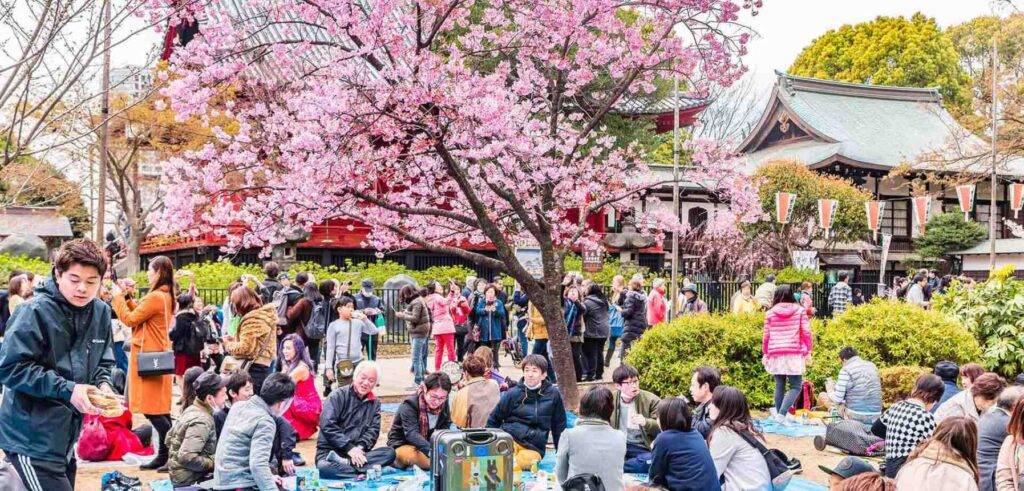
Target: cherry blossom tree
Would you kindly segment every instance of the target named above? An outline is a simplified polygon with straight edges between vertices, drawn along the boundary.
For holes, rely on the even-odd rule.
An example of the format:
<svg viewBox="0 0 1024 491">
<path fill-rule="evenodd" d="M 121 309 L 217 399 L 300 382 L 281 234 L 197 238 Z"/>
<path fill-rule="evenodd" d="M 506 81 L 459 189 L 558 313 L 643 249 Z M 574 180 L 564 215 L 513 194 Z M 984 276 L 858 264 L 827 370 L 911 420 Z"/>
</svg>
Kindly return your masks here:
<svg viewBox="0 0 1024 491">
<path fill-rule="evenodd" d="M 728 0 L 663 0 L 651 3 L 626 0 L 298 0 L 251 0 L 192 5 L 187 16 L 203 19 L 200 36 L 171 57 L 172 70 L 164 96 L 179 118 L 227 116 L 238 123 L 231 131 L 213 125 L 218 142 L 166 162 L 166 205 L 156 232 L 195 234 L 211 231 L 227 236 L 230 248 L 259 247 L 268 250 L 296 227 L 307 228 L 331 218 L 351 218 L 372 227 L 364 245 L 384 251 L 413 246 L 461 257 L 505 272 L 516 279 L 546 320 L 561 389 L 570 407 L 579 401 L 568 338 L 561 313 L 562 260 L 567 252 L 602 244 L 586 220 L 610 209 L 631 209 L 644 190 L 656 185 L 635 145 L 618 145 L 602 124 L 625 99 L 645 98 L 656 91 L 655 82 L 678 75 L 694 93 L 731 84 L 746 71 L 740 61 L 750 34 L 738 19 L 744 8 Z M 534 278 L 514 256 L 517 242 L 540 246 L 544 275 Z M 654 213 L 639 221 L 650 234 L 679 227 L 675 218 Z M 153 15 L 165 15 L 178 3 L 173 0 L 145 0 Z M 210 102 L 227 89 L 240 96 L 220 106 Z M 495 249 L 496 259 L 475 251 L 488 244 Z"/>
</svg>

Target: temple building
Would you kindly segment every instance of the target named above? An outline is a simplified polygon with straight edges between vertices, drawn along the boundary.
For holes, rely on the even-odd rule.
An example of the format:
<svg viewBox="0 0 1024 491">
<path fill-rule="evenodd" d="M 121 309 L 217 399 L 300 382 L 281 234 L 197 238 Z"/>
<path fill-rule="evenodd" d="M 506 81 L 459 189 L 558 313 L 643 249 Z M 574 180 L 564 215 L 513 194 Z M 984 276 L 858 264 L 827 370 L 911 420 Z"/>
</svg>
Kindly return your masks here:
<svg viewBox="0 0 1024 491">
<path fill-rule="evenodd" d="M 927 173 L 973 174 L 978 176 L 974 209 L 970 218 L 987 225 L 991 213 L 997 214 L 997 239 L 1011 237 L 1002 217 L 1013 217 L 1007 200 L 1009 184 L 1024 175 L 1024 167 L 1018 159 L 998 163 L 999 184 L 996 189 L 997 205 L 993 211 L 989 203 L 992 182 L 984 177 L 991 172 L 991 155 L 987 150 L 989 143 L 964 129 L 947 111 L 937 88 L 908 88 L 855 84 L 792 76 L 777 71 L 778 78 L 760 120 L 737 149 L 745 156 L 751 171 L 773 160 L 795 160 L 816 171 L 846 178 L 886 202 L 880 232 L 893 235 L 886 273 L 895 271 L 897 262 L 910 257 L 913 237 L 919 233 L 912 216 L 910 181 L 903 177 L 889 177 L 895 167 L 910 166 L 909 178 L 922 177 Z M 862 281 L 878 281 L 880 248 L 868 238 L 855 244 L 840 244 L 835 249 L 819 251 L 823 266 L 855 271 Z M 932 199 L 931 214 L 960 210 L 955 189 L 929 184 L 924 190 Z"/>
</svg>

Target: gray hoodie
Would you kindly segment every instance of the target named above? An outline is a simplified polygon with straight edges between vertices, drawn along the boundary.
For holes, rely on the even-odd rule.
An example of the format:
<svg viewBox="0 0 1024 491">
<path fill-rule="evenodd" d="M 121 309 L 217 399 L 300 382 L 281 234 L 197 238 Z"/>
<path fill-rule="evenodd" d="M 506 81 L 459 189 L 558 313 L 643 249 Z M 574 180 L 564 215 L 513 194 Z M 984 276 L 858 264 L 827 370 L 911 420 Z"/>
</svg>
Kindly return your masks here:
<svg viewBox="0 0 1024 491">
<path fill-rule="evenodd" d="M 257 487 L 261 491 L 279 491 L 269 464 L 276 428 L 274 417 L 266 403 L 257 395 L 250 399 L 233 405 L 220 435 L 215 456 L 215 467 L 212 489 L 219 490 Z"/>
</svg>

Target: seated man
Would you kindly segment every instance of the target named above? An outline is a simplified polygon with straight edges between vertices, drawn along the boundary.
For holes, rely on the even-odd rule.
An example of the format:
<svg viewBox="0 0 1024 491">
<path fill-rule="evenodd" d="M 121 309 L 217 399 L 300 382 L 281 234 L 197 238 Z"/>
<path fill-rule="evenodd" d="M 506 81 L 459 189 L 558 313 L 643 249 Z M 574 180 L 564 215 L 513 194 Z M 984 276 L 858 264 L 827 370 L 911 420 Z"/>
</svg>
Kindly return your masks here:
<svg viewBox="0 0 1024 491">
<path fill-rule="evenodd" d="M 390 466 L 395 458 L 395 450 L 387 446 L 373 449 L 380 433 L 381 417 L 381 405 L 372 392 L 378 380 L 378 368 L 375 362 L 365 361 L 356 366 L 351 384 L 332 392 L 325 402 L 321 415 L 316 457 L 316 461 L 321 477 L 329 479 L 343 479 L 365 473 L 366 468 L 375 465 Z"/>
<path fill-rule="evenodd" d="M 295 384 L 286 373 L 274 373 L 266 378 L 260 396 L 254 396 L 248 400 L 234 404 L 224 424 L 215 455 L 214 479 L 205 483 L 200 487 L 217 490 L 254 489 L 261 491 L 277 491 L 284 481 L 272 472 L 270 461 L 276 430 L 275 416 L 280 416 L 286 411 L 294 396 Z"/>
<path fill-rule="evenodd" d="M 709 407 L 712 396 L 715 388 L 721 385 L 721 372 L 716 368 L 708 366 L 696 367 L 694 371 L 691 383 L 690 394 L 694 402 L 698 404 L 693 413 L 692 426 L 697 431 L 706 439 L 711 430 L 712 424 Z"/>
<path fill-rule="evenodd" d="M 843 347 L 838 354 L 842 365 L 836 382 L 827 384 L 827 392 L 819 394 L 818 399 L 819 404 L 829 409 L 838 408 L 841 417 L 861 422 L 867 425 L 871 425 L 881 416 L 882 406 L 882 395 L 880 378 L 878 370 L 874 364 L 859 357 L 856 350 L 851 347 Z"/>
<path fill-rule="evenodd" d="M 447 402 L 451 387 L 451 381 L 445 373 L 435 372 L 426 376 L 417 393 L 403 401 L 396 413 L 388 438 L 387 445 L 395 450 L 394 466 L 403 469 L 415 465 L 424 470 L 429 470 L 432 447 L 431 438 L 435 430 L 449 430 L 452 424 Z"/>
<path fill-rule="evenodd" d="M 516 465 L 522 470 L 527 470 L 543 458 L 549 434 L 557 448 L 561 434 L 565 430 L 567 421 L 564 405 L 559 390 L 547 380 L 548 363 L 544 356 L 537 354 L 531 354 L 522 360 L 523 381 L 503 393 L 497 406 L 488 419 L 486 427 L 500 429 L 511 435 L 514 440 Z"/>
<path fill-rule="evenodd" d="M 293 473 L 295 467 L 305 465 L 298 453 L 294 451 L 298 438 L 297 433 L 290 423 L 282 416 L 275 416 L 276 434 L 272 447 L 271 466 L 275 473 L 279 475 L 289 475 Z M 214 414 L 214 419 L 217 437 L 220 438 L 225 422 L 233 405 L 248 400 L 255 394 L 251 377 L 245 370 L 238 370 L 226 376 L 227 400 L 222 409 L 217 410 Z"/>
<path fill-rule="evenodd" d="M 626 434 L 627 445 L 624 472 L 631 473 L 648 473 L 652 457 L 652 443 L 661 430 L 657 418 L 657 409 L 660 399 L 652 393 L 640 389 L 638 371 L 633 366 L 621 365 L 613 373 L 612 378 L 616 388 L 613 393 L 616 402 L 611 419 L 612 427 Z"/>
<path fill-rule="evenodd" d="M 835 491 L 842 490 L 846 481 L 861 474 L 870 473 L 878 474 L 878 471 L 870 464 L 859 458 L 851 456 L 847 456 L 840 461 L 833 469 L 822 465 L 817 466 L 829 476 L 829 491 Z"/>
<path fill-rule="evenodd" d="M 1024 387 L 1015 385 L 1004 388 L 999 396 L 995 407 L 981 415 L 978 424 L 978 435 L 977 462 L 979 473 L 979 490 L 984 491 L 992 491 L 996 490 L 995 481 L 995 474 L 999 455 L 1002 445 L 1008 434 L 1007 428 L 1013 408 L 1021 397 L 1024 396 Z"/>
</svg>

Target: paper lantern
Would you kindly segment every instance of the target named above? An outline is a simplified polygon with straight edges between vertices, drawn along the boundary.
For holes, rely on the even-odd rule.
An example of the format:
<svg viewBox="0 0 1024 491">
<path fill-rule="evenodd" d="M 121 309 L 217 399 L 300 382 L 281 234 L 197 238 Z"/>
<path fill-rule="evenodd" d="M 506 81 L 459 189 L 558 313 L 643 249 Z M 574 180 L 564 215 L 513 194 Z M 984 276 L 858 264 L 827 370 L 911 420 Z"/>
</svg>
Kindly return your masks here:
<svg viewBox="0 0 1024 491">
<path fill-rule="evenodd" d="M 972 184 L 968 184 L 964 185 L 960 185 L 956 186 L 956 191 L 957 197 L 961 211 L 964 213 L 965 220 L 968 220 L 970 214 L 973 210 L 975 198 L 976 187 Z"/>
<path fill-rule="evenodd" d="M 867 201 L 865 205 L 868 227 L 873 233 L 873 240 L 877 241 L 877 236 L 881 223 L 881 219 L 883 215 L 885 206 L 885 201 Z"/>
<path fill-rule="evenodd" d="M 1014 213 L 1014 219 L 1018 218 L 1019 212 L 1024 204 L 1024 183 L 1011 183 L 1009 187 L 1010 193 L 1010 206 Z"/>
<path fill-rule="evenodd" d="M 796 194 L 783 192 L 777 192 L 775 196 L 776 210 L 776 222 L 784 224 L 789 223 L 795 203 L 797 197 Z"/>
<path fill-rule="evenodd" d="M 827 238 L 833 225 L 838 205 L 838 200 L 820 199 L 818 201 L 819 227 L 824 230 Z"/>
<path fill-rule="evenodd" d="M 913 197 L 912 200 L 913 214 L 921 235 L 925 233 L 925 224 L 930 217 L 931 209 L 931 198 L 928 196 L 922 196 L 918 197 Z"/>
</svg>

